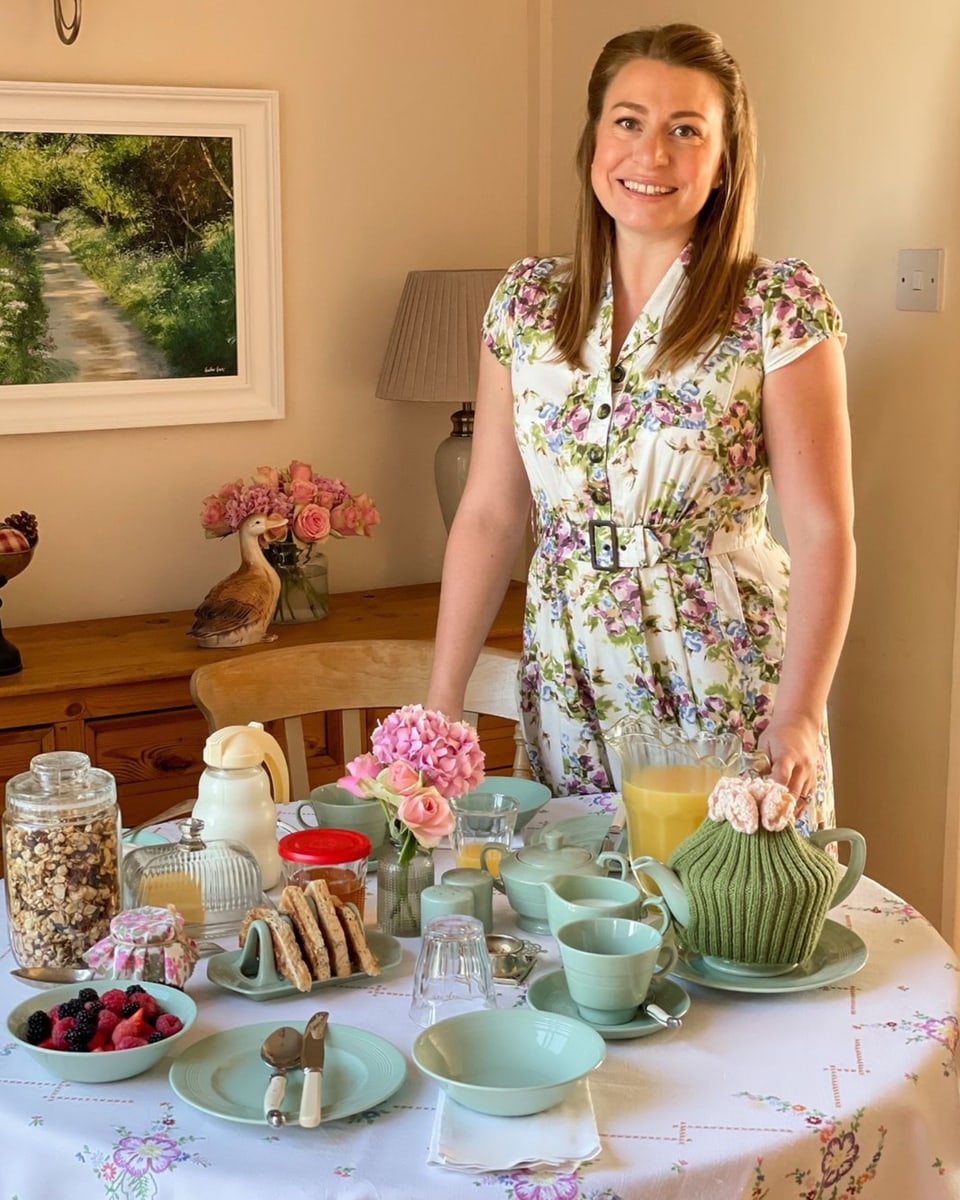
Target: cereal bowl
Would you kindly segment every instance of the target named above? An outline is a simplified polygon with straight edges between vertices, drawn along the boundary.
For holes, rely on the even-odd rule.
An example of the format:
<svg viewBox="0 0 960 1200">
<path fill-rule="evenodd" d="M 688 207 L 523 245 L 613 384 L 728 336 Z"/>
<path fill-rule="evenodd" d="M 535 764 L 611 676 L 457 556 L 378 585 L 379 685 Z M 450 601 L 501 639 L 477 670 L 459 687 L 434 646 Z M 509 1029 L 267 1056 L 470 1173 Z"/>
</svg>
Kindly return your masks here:
<svg viewBox="0 0 960 1200">
<path fill-rule="evenodd" d="M 164 984 L 142 983 L 143 989 L 155 998 L 164 1012 L 177 1017 L 183 1025 L 179 1031 L 159 1041 L 136 1047 L 97 1052 L 61 1050 L 35 1045 L 26 1040 L 26 1025 L 31 1014 L 38 1010 L 46 1012 L 78 996 L 81 988 L 91 988 L 99 995 L 116 988 L 125 991 L 133 981 L 112 979 L 100 979 L 85 983 L 65 985 L 36 993 L 16 1006 L 8 1015 L 6 1024 L 8 1037 L 38 1062 L 52 1075 L 63 1080 L 81 1083 L 107 1083 L 129 1078 L 143 1073 L 161 1061 L 180 1041 L 195 1021 L 197 1010 L 194 1000 L 178 989 Z"/>
<path fill-rule="evenodd" d="M 470 1109 L 497 1116 L 522 1116 L 542 1111 L 562 1101 L 574 1084 L 601 1064 L 605 1056 L 605 1043 L 600 1034 L 582 1021 L 557 1014 L 517 1008 L 472 1011 L 446 1018 L 425 1029 L 414 1041 L 413 1058 L 419 1069 L 437 1082 L 450 1097 Z"/>
<path fill-rule="evenodd" d="M 515 825 L 515 832 L 519 832 L 547 802 L 552 797 L 548 787 L 534 780 L 508 776 L 486 776 L 473 791 L 487 793 L 501 793 L 514 796 L 518 801 L 520 806 Z"/>
</svg>

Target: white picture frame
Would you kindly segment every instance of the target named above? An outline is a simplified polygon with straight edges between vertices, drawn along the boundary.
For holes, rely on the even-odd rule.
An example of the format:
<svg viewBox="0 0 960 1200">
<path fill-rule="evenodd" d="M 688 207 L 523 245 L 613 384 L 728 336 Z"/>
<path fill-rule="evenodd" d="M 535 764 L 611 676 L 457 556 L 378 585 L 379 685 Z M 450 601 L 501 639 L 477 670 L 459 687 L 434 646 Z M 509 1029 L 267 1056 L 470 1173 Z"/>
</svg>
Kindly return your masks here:
<svg viewBox="0 0 960 1200">
<path fill-rule="evenodd" d="M 235 245 L 236 372 L 223 377 L 109 379 L 92 381 L 0 383 L 0 434 L 178 425 L 282 419 L 284 414 L 278 94 L 274 91 L 56 83 L 0 82 L 0 131 L 20 133 L 72 133 L 232 139 L 232 197 Z"/>
</svg>

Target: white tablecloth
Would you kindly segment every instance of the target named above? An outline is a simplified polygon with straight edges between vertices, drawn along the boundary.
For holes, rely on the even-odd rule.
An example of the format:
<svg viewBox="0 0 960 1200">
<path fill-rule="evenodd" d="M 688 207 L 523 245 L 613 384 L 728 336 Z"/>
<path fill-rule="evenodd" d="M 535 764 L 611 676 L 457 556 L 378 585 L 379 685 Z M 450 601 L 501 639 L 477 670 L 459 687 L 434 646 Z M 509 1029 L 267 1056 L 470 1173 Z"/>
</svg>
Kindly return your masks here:
<svg viewBox="0 0 960 1200">
<path fill-rule="evenodd" d="M 259 1002 L 222 990 L 206 980 L 203 964 L 187 987 L 201 1008 L 188 1044 L 221 1029 L 269 1021 L 305 1020 L 317 1007 L 329 1008 L 332 1021 L 380 1033 L 408 1057 L 407 1082 L 377 1109 L 312 1130 L 245 1125 L 206 1115 L 179 1099 L 167 1084 L 168 1061 L 140 1078 L 95 1087 L 58 1082 L 0 1033 L 0 1200 L 193 1200 L 209 1189 L 230 1200 L 420 1200 L 431 1195 L 516 1200 L 742 1200 L 937 1200 L 960 1197 L 960 1100 L 957 1065 L 960 963 L 925 918 L 879 884 L 865 879 L 830 917 L 854 930 L 869 946 L 869 960 L 861 972 L 832 986 L 799 994 L 755 996 L 685 984 L 693 1001 L 680 1029 L 633 1041 L 612 1041 L 590 1084 L 602 1149 L 599 1159 L 570 1174 L 465 1175 L 426 1163 L 437 1088 L 414 1067 L 409 1052 L 418 1029 L 407 1016 L 418 939 L 404 939 L 402 963 L 367 985 L 334 985 L 312 993 Z M 6 945 L 0 955 L 0 1005 L 5 1013 L 28 994 L 7 972 L 15 963 Z M 610 801 L 584 798 L 551 802 L 538 821 L 556 820 Z M 540 935 L 546 951 L 531 979 L 560 965 L 552 938 Z M 525 988 L 500 987 L 501 1006 L 524 1004 Z M 495 928 L 516 933 L 510 909 L 499 899 Z M 438 851 L 438 879 L 448 852 Z"/>
</svg>

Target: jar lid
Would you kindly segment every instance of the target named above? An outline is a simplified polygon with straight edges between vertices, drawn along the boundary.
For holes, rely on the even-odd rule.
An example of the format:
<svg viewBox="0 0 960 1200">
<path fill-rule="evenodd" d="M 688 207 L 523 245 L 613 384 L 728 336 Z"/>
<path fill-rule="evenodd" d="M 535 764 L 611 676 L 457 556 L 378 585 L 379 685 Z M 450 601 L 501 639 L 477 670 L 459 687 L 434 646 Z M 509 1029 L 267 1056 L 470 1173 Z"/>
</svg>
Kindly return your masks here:
<svg viewBox="0 0 960 1200">
<path fill-rule="evenodd" d="M 310 864 L 328 865 L 367 859 L 372 849 L 371 839 L 361 833 L 345 829 L 326 828 L 321 830 L 304 830 L 285 835 L 278 841 L 278 850 L 281 857 L 289 861 Z"/>
</svg>

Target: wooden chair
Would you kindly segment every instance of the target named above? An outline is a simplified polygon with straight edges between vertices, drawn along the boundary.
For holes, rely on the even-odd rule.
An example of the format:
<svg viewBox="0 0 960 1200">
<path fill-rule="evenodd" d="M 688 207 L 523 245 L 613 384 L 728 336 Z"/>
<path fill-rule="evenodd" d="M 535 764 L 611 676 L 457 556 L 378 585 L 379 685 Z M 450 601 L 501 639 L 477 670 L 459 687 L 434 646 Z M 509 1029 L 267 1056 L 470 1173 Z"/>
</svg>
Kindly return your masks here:
<svg viewBox="0 0 960 1200">
<path fill-rule="evenodd" d="M 302 718 L 311 713 L 342 711 L 344 762 L 369 749 L 363 733 L 362 712 L 367 709 L 392 708 L 425 701 L 433 655 L 432 640 L 358 640 L 265 650 L 217 661 L 195 669 L 189 687 L 195 704 L 205 716 L 211 731 L 232 724 L 283 722 L 292 797 L 305 798 L 310 792 Z M 514 652 L 484 646 L 468 685 L 465 700 L 465 718 L 475 722 L 481 714 L 518 721 L 517 674 L 519 656 Z M 529 778 L 531 774 L 518 722 L 516 729 L 513 774 Z"/>
</svg>

